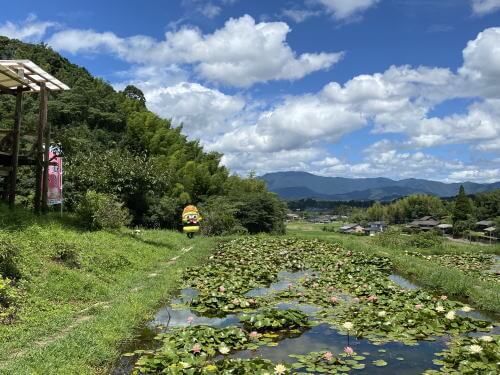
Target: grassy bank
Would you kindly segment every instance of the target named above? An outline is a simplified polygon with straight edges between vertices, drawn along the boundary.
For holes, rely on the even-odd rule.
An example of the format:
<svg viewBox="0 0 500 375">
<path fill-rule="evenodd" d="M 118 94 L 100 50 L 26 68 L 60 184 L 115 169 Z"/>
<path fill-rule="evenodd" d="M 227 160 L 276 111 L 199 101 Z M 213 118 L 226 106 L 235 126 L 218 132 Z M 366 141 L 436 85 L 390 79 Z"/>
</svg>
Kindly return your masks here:
<svg viewBox="0 0 500 375">
<path fill-rule="evenodd" d="M 404 249 L 377 245 L 372 237 L 362 236 L 345 235 L 333 232 L 324 232 L 321 225 L 302 223 L 292 223 L 288 228 L 288 234 L 308 238 L 320 238 L 328 241 L 340 243 L 346 248 L 364 252 L 368 254 L 376 254 L 389 257 L 394 265 L 394 271 L 415 281 L 422 286 L 434 290 L 438 293 L 446 294 L 455 298 L 466 299 L 478 308 L 500 313 L 500 284 L 481 280 L 477 277 L 465 273 L 455 267 L 447 267 L 416 257 L 405 255 L 405 250 L 416 250 L 410 248 Z M 441 246 L 424 249 L 417 249 L 424 254 L 476 254 L 481 252 L 500 255 L 500 245 L 486 246 L 456 243 L 445 241 Z"/>
<path fill-rule="evenodd" d="M 143 231 L 139 234 L 125 230 L 118 233 L 100 232 L 83 232 L 62 222 L 55 217 L 47 219 L 38 219 L 24 212 L 13 215 L 0 207 L 0 242 L 15 247 L 19 252 L 15 258 L 15 264 L 20 277 L 16 283 L 16 289 L 20 291 L 21 296 L 13 323 L 0 325 L 0 374 L 80 374 L 107 373 L 120 352 L 120 345 L 133 338 L 135 328 L 151 316 L 178 284 L 180 273 L 185 267 L 201 263 L 209 254 L 214 244 L 213 240 L 205 238 L 188 239 L 181 234 L 167 231 Z"/>
</svg>

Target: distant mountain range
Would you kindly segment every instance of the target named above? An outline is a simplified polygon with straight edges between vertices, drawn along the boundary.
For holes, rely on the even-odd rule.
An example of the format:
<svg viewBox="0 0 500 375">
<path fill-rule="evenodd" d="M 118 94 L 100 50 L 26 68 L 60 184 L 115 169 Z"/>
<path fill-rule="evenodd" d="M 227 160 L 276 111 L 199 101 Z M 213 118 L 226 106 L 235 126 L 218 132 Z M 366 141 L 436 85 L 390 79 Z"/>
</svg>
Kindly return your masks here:
<svg viewBox="0 0 500 375">
<path fill-rule="evenodd" d="M 358 178 L 324 177 L 304 172 L 277 172 L 263 175 L 259 177 L 266 182 L 269 190 L 278 194 L 281 198 L 289 200 L 311 198 L 326 200 L 346 201 L 353 200 L 375 200 L 388 201 L 413 194 L 419 193 L 433 195 L 441 197 L 451 197 L 457 195 L 460 185 L 464 186 L 467 194 L 472 194 L 500 189 L 500 181 L 489 184 L 482 184 L 469 182 L 459 183 L 446 183 L 422 179 L 406 179 L 397 181 L 387 178 Z"/>
</svg>

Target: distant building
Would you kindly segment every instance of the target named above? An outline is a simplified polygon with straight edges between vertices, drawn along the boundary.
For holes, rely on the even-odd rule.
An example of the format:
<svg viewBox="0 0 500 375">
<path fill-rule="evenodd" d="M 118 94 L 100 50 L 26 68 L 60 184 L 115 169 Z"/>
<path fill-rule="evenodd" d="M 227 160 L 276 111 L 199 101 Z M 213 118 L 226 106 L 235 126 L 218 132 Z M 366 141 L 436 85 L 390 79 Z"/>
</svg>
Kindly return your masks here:
<svg viewBox="0 0 500 375">
<path fill-rule="evenodd" d="M 373 236 L 377 233 L 378 233 L 382 232 L 386 230 L 388 226 L 387 225 L 384 221 L 376 221 L 374 222 L 370 222 L 365 228 L 365 233 L 368 235 Z"/>
<path fill-rule="evenodd" d="M 453 229 L 453 225 L 451 224 L 439 224 L 438 226 L 437 224 L 437 229 L 439 229 L 442 233 L 443 235 L 451 233 Z"/>
<path fill-rule="evenodd" d="M 286 220 L 289 221 L 293 221 L 300 220 L 300 216 L 296 214 L 293 214 L 289 213 L 287 214 L 286 215 Z"/>
<path fill-rule="evenodd" d="M 407 225 L 407 228 L 412 229 L 427 231 L 428 230 L 437 229 L 437 226 L 440 224 L 438 220 L 431 216 L 425 216 L 421 218 L 413 221 Z"/>
<path fill-rule="evenodd" d="M 495 235 L 497 230 L 498 229 L 494 226 L 486 228 L 483 231 L 483 233 L 487 236 L 491 237 L 495 237 Z"/>
<path fill-rule="evenodd" d="M 479 221 L 475 223 L 476 228 L 479 230 L 483 231 L 488 228 L 493 227 L 494 227 L 495 222 L 488 220 L 482 220 L 484 221 Z"/>
<path fill-rule="evenodd" d="M 361 233 L 364 233 L 365 230 L 364 227 L 359 224 L 347 224 L 343 226 L 338 230 L 342 233 L 349 234 Z"/>
</svg>

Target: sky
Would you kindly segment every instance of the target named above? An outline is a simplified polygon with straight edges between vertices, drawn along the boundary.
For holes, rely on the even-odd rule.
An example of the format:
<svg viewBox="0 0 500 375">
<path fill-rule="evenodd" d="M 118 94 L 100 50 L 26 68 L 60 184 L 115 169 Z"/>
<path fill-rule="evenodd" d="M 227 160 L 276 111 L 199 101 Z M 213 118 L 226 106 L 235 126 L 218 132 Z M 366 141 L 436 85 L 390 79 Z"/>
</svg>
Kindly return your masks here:
<svg viewBox="0 0 500 375">
<path fill-rule="evenodd" d="M 148 109 L 182 127 L 189 139 L 198 139 L 207 150 L 224 153 L 222 161 L 231 171 L 241 174 L 296 170 L 327 176 L 358 177 L 423 178 L 448 182 L 491 182 L 500 180 L 500 0 L 222 0 L 64 1 L 17 0 L 3 4 L 0 20 L 0 34 L 32 43 L 43 42 L 69 59 L 112 84 L 118 91 L 132 83 L 145 93 Z"/>
</svg>

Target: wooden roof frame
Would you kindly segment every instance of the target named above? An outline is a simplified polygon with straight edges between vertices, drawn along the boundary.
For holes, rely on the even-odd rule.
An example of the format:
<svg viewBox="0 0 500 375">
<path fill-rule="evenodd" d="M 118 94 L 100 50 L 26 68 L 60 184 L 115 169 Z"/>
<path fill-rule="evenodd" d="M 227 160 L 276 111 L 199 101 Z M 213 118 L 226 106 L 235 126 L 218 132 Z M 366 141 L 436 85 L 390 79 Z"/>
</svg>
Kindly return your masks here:
<svg viewBox="0 0 500 375">
<path fill-rule="evenodd" d="M 71 89 L 65 84 L 45 71 L 30 60 L 0 60 L 0 92 L 15 94 L 20 86 L 24 92 L 40 92 L 43 85 L 49 91 L 63 91 Z"/>
</svg>

